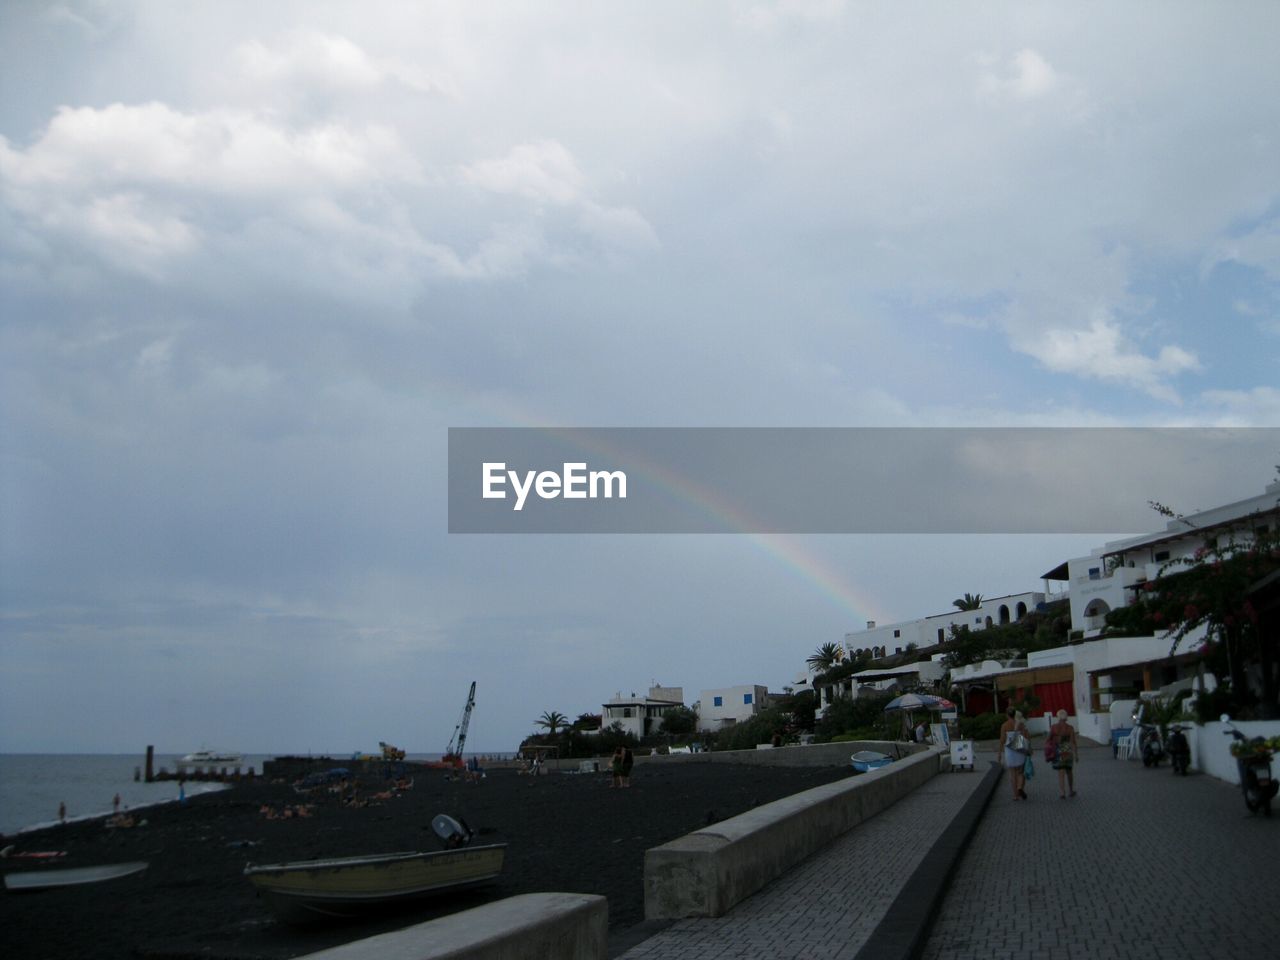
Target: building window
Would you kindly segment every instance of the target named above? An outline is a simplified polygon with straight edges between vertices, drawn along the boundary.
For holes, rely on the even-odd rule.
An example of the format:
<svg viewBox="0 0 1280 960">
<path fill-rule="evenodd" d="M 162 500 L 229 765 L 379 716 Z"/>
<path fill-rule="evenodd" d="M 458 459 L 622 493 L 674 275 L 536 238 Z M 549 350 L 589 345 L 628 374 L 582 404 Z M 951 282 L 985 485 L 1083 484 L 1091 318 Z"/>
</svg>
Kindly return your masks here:
<svg viewBox="0 0 1280 960">
<path fill-rule="evenodd" d="M 718 707 L 723 706 L 723 698 L 720 696 L 714 696 L 713 701 L 714 706 Z"/>
<path fill-rule="evenodd" d="M 1162 562 L 1170 560 L 1170 552 L 1166 550 L 1164 551 L 1155 552 L 1154 559 L 1157 562 Z"/>
<path fill-rule="evenodd" d="M 623 709 L 623 716 L 626 718 L 632 718 L 632 709 L 628 707 Z"/>
<path fill-rule="evenodd" d="M 753 695 L 749 693 L 743 695 L 743 703 L 748 705 L 753 703 Z"/>
<path fill-rule="evenodd" d="M 900 638 L 901 633 L 900 629 L 895 629 L 893 634 L 895 639 L 896 638 Z"/>
<path fill-rule="evenodd" d="M 1088 578 L 1091 580 L 1097 580 L 1101 578 L 1101 570 L 1097 567 L 1093 567 L 1088 569 Z"/>
<path fill-rule="evenodd" d="M 937 631 L 937 642 L 940 644 L 944 642 L 945 638 L 944 629 L 940 627 Z"/>
</svg>

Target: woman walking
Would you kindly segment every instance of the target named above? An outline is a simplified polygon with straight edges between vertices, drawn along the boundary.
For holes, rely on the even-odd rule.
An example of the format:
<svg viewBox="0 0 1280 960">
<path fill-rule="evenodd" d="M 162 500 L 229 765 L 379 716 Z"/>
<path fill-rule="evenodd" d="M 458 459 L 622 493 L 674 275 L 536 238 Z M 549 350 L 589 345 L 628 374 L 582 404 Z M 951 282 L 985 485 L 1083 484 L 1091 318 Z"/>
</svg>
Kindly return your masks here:
<svg viewBox="0 0 1280 960">
<path fill-rule="evenodd" d="M 1050 735 L 1056 748 L 1052 765 L 1058 772 L 1060 798 L 1066 799 L 1068 795 L 1075 798 L 1076 792 L 1074 787 L 1073 770 L 1078 754 L 1078 744 L 1076 731 L 1067 721 L 1068 716 L 1065 709 L 1058 709 L 1056 716 L 1056 722 L 1050 730 Z"/>
<path fill-rule="evenodd" d="M 1024 765 L 1030 754 L 1029 741 L 1023 715 L 1011 707 L 1007 712 L 1007 718 L 999 732 L 999 742 L 1003 750 L 1003 764 L 1009 776 L 1014 800 L 1026 800 Z"/>
</svg>

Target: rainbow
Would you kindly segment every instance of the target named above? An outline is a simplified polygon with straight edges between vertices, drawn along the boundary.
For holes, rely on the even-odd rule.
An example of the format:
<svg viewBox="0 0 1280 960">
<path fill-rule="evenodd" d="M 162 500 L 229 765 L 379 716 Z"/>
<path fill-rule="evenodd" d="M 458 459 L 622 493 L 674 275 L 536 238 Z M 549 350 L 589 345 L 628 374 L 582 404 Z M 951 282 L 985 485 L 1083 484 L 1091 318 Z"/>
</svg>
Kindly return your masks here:
<svg viewBox="0 0 1280 960">
<path fill-rule="evenodd" d="M 629 470 L 635 469 L 668 495 L 709 517 L 722 532 L 746 537 L 758 550 L 792 575 L 811 586 L 824 598 L 851 616 L 850 630 L 861 625 L 864 620 L 888 620 L 874 599 L 857 589 L 826 559 L 810 548 L 796 535 L 753 532 L 752 519 L 713 491 L 659 464 L 644 460 L 631 451 L 598 441 L 587 442 L 579 431 L 586 428 L 564 428 L 541 422 L 525 408 L 519 411 L 507 409 L 501 419 L 518 421 L 522 427 L 539 429 L 552 435 L 567 446 L 608 459 L 626 462 Z M 486 405 L 498 406 L 491 398 Z"/>
</svg>

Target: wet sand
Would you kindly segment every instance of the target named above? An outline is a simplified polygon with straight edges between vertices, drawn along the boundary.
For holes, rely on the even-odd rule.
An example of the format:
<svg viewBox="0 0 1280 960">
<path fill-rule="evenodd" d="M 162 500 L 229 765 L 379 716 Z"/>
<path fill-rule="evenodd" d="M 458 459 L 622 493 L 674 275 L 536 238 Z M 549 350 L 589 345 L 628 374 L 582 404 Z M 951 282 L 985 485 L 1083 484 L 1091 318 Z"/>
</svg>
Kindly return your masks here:
<svg viewBox="0 0 1280 960">
<path fill-rule="evenodd" d="M 361 808 L 350 808 L 323 791 L 300 797 L 286 784 L 260 782 L 136 812 L 148 824 L 109 830 L 102 820 L 64 825 L 4 839 L 18 851 L 67 850 L 56 866 L 69 868 L 141 860 L 151 864 L 144 873 L 95 885 L 24 894 L 6 893 L 0 900 L 0 954 L 8 958 L 290 958 L 518 893 L 560 891 L 602 894 L 609 898 L 611 932 L 621 931 L 643 920 L 643 853 L 648 848 L 753 807 L 851 774 L 847 768 L 785 769 L 732 764 L 638 764 L 631 789 L 612 789 L 603 775 L 552 774 L 535 779 L 499 769 L 477 784 L 448 779 L 443 771 L 415 771 L 414 788 Z M 270 863 L 323 857 L 440 849 L 428 823 L 439 812 L 463 818 L 478 834 L 476 843 L 508 842 L 505 876 L 494 887 L 424 903 L 365 920 L 298 927 L 279 923 L 242 874 L 246 862 Z M 266 819 L 260 808 L 303 802 L 315 804 L 306 819 Z M 31 860 L 0 859 L 0 873 L 47 868 Z M 386 788 L 380 780 L 359 784 L 364 798 Z"/>
</svg>

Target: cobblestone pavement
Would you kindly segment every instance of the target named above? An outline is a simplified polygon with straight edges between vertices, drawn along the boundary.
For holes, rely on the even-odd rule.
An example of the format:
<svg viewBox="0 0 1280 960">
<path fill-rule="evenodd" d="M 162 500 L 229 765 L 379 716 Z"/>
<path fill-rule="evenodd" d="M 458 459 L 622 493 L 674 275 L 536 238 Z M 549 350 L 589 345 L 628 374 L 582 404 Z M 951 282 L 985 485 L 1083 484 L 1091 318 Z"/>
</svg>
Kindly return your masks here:
<svg viewBox="0 0 1280 960">
<path fill-rule="evenodd" d="M 1167 765 L 1148 770 L 1138 761 L 1113 760 L 1109 748 L 1085 748 L 1078 771 L 1076 799 L 1059 800 L 1055 771 L 1042 762 L 1028 789 L 1029 801 L 1012 801 L 1007 780 L 1001 782 L 962 860 L 923 953 L 925 960 L 999 960 L 1026 957 L 1054 960 L 1158 958 L 1164 960 L 1276 956 L 1280 949 L 1280 913 L 1275 904 L 1280 877 L 1280 807 L 1271 819 L 1248 814 L 1239 789 L 1204 775 L 1174 777 Z"/>
<path fill-rule="evenodd" d="M 979 762 L 976 772 L 938 774 L 904 799 L 835 840 L 829 849 L 814 855 L 720 918 L 681 920 L 623 954 L 624 960 L 710 960 L 724 958 L 772 960 L 814 960 L 853 956 L 878 923 L 930 846 L 983 778 L 987 763 Z"/>
</svg>

